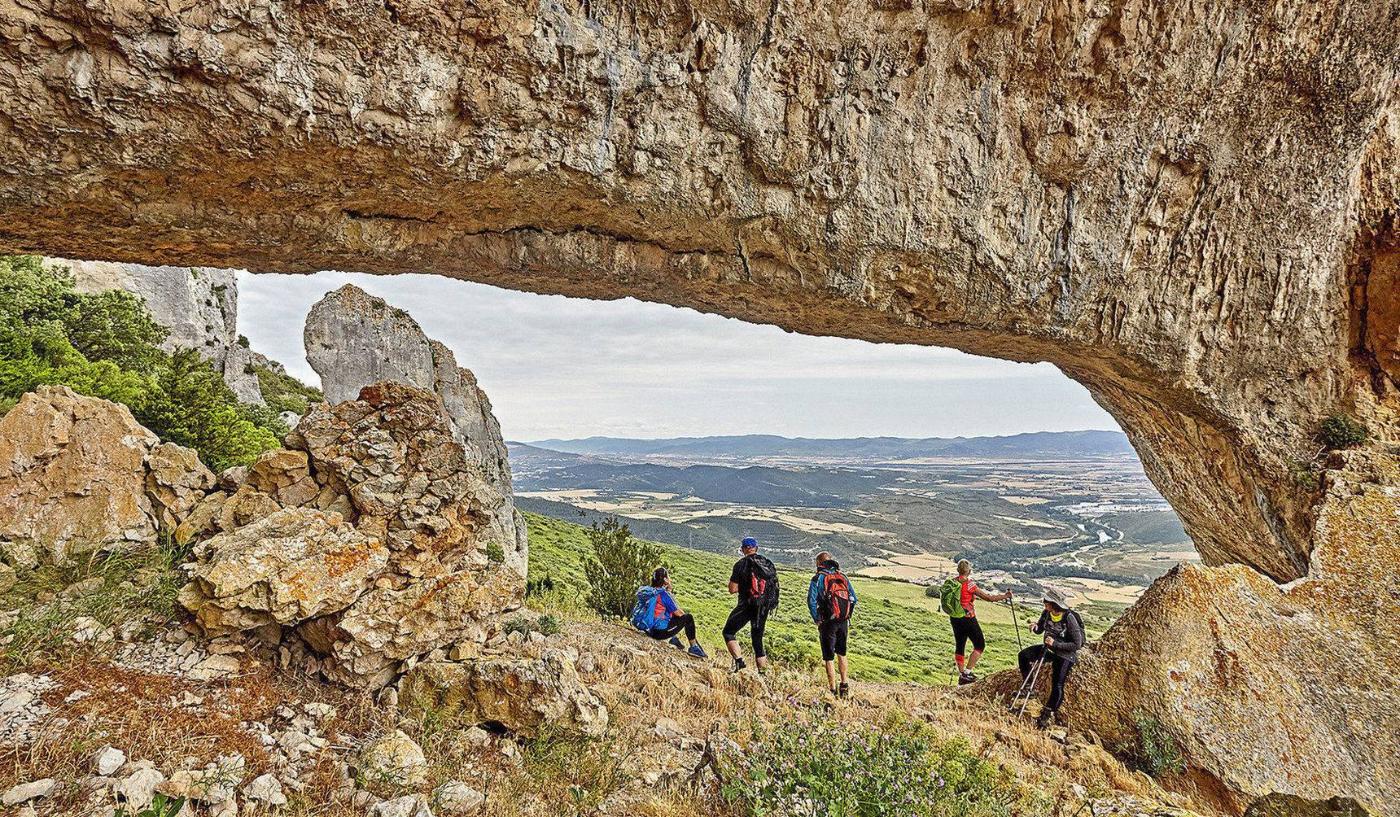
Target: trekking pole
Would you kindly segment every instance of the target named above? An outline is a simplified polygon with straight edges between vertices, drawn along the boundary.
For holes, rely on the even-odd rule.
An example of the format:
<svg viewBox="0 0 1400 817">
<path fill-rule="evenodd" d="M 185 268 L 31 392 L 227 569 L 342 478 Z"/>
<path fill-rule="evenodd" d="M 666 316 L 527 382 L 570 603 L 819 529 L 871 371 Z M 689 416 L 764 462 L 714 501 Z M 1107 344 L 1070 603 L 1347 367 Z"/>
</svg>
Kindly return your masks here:
<svg viewBox="0 0 1400 817">
<path fill-rule="evenodd" d="M 1018 616 L 1014 600 L 1014 595 L 1007 600 L 1012 613 L 1013 623 L 1013 628 L 1016 634 L 1016 638 L 1018 647 L 1018 654 L 1023 648 L 1022 639 L 1019 630 L 1019 625 Z"/>
<path fill-rule="evenodd" d="M 1036 663 L 1023 681 L 1022 685 L 1013 698 L 1008 711 L 1015 710 L 1018 717 L 1022 715 L 1030 699 L 1034 696 L 1039 675 L 1045 660 L 1043 655 Z"/>
</svg>

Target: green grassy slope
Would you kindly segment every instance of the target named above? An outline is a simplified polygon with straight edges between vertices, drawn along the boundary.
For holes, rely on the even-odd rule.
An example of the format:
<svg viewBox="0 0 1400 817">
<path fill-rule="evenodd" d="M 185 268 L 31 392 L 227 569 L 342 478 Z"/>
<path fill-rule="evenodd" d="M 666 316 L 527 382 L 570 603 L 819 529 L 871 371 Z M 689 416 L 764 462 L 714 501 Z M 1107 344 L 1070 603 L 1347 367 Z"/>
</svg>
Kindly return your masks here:
<svg viewBox="0 0 1400 817">
<path fill-rule="evenodd" d="M 852 673 L 856 679 L 874 681 L 911 681 L 942 684 L 950 683 L 953 645 L 948 619 L 938 610 L 937 601 L 925 595 L 924 588 L 904 582 L 851 577 L 859 602 L 851 623 L 849 648 Z M 713 653 L 724 650 L 719 633 L 733 603 L 726 590 L 733 558 L 662 544 L 679 604 L 698 618 L 700 643 Z M 586 585 L 582 565 L 590 550 L 587 528 L 526 512 L 530 544 L 529 573 L 533 583 L 550 576 L 557 588 L 546 602 L 581 608 Z M 810 574 L 784 570 L 780 571 L 781 603 L 769 621 L 767 642 L 772 660 L 805 664 L 819 662 L 819 650 L 805 602 Z M 1007 606 L 982 603 L 977 607 L 989 645 L 978 672 L 989 672 L 1013 666 L 1017 644 Z M 748 653 L 746 631 L 739 639 Z M 1021 618 L 1030 618 L 1029 610 L 1021 608 Z"/>
</svg>

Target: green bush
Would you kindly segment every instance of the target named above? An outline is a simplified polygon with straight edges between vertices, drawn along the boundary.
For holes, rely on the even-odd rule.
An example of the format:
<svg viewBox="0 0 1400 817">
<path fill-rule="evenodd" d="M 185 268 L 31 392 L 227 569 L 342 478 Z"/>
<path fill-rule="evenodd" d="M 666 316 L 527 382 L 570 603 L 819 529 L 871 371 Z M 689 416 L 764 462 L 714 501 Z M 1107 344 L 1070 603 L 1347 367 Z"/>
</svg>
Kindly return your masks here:
<svg viewBox="0 0 1400 817">
<path fill-rule="evenodd" d="M 1350 416 L 1339 414 L 1327 418 L 1322 424 L 1319 432 L 1319 436 L 1324 444 L 1330 449 L 1340 449 L 1352 447 L 1361 444 L 1367 439 L 1368 431 L 1364 424 Z"/>
<path fill-rule="evenodd" d="M 268 407 L 275 414 L 290 412 L 299 416 L 305 415 L 311 404 L 324 401 L 324 397 L 321 391 L 302 383 L 292 376 L 268 367 L 255 366 L 254 370 L 258 379 L 262 396 Z M 247 340 L 240 336 L 240 342 Z"/>
<path fill-rule="evenodd" d="M 557 634 L 562 631 L 562 625 L 558 618 L 550 614 L 542 614 L 537 617 L 525 616 L 518 616 L 507 621 L 503 627 L 503 632 L 507 634 L 518 632 L 524 635 L 528 635 L 533 632 L 539 632 L 544 635 L 548 636 Z"/>
<path fill-rule="evenodd" d="M 286 428 L 272 412 L 241 404 L 209 362 L 192 349 L 168 354 L 160 348 L 168 332 L 152 319 L 142 300 L 127 292 L 78 293 L 66 268 L 49 266 L 34 256 L 0 256 L 0 408 L 9 409 L 23 394 L 41 385 L 65 385 L 79 393 L 126 404 L 138 421 L 164 439 L 194 448 L 206 465 L 216 470 L 252 461 L 261 452 L 275 447 Z"/>
<path fill-rule="evenodd" d="M 922 724 L 898 719 L 878 724 L 816 718 L 783 724 L 760 731 L 745 751 L 719 759 L 722 798 L 742 814 L 757 817 L 1005 817 L 1009 815 L 1049 813 L 1039 794 L 1020 785 L 1007 771 L 973 753 L 963 740 L 942 740 Z"/>
<path fill-rule="evenodd" d="M 1155 777 L 1168 773 L 1181 773 L 1185 771 L 1185 760 L 1179 745 L 1175 739 L 1157 719 L 1139 712 L 1135 716 L 1136 744 L 1119 753 L 1126 755 L 1142 770 Z"/>
<path fill-rule="evenodd" d="M 627 525 L 619 523 L 615 517 L 610 517 L 600 524 L 595 523 L 588 532 L 593 555 L 583 566 L 589 589 L 589 605 L 604 615 L 624 617 L 630 614 L 638 587 L 648 582 L 653 571 L 662 564 L 661 548 L 652 543 L 633 538 Z"/>
</svg>

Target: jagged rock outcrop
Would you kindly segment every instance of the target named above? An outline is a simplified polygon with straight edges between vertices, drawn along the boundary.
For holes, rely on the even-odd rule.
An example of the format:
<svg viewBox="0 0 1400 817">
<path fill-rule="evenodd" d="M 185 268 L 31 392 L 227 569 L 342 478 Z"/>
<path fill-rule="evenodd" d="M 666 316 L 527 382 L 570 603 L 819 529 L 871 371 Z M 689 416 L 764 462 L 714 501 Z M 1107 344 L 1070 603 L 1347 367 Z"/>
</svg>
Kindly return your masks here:
<svg viewBox="0 0 1400 817">
<path fill-rule="evenodd" d="M 414 319 L 408 314 L 350 284 L 328 294 L 311 308 L 305 325 L 304 340 L 308 361 L 321 378 L 326 399 L 333 404 L 356 397 L 364 386 L 381 381 L 402 382 L 435 392 L 441 399 L 451 421 L 454 435 L 466 450 L 469 460 L 483 471 L 491 487 L 500 496 L 500 506 L 493 512 L 494 534 L 505 548 L 524 559 L 526 534 L 523 518 L 515 512 L 506 446 L 489 401 L 470 371 L 458 366 L 453 352 L 440 342 L 429 339 Z"/>
<path fill-rule="evenodd" d="M 487 658 L 461 662 L 428 662 L 419 664 L 406 674 L 401 684 L 401 704 L 409 708 L 420 708 L 469 722 L 497 723 L 518 734 L 529 736 L 536 734 L 543 728 L 591 736 L 602 735 L 608 724 L 608 710 L 590 690 L 580 682 L 572 661 L 561 651 L 549 650 L 539 659 Z"/>
<path fill-rule="evenodd" d="M 32 566 L 43 560 L 62 562 L 84 553 L 151 545 L 160 529 L 174 529 L 215 481 L 191 450 L 157 440 L 157 436 L 137 423 L 126 407 L 103 400 L 81 396 L 66 387 L 42 387 L 25 395 L 0 421 L 0 554 L 13 565 Z"/>
<path fill-rule="evenodd" d="M 211 636 L 252 629 L 271 623 L 288 625 L 343 610 L 364 593 L 388 561 L 388 552 L 380 540 L 364 535 L 337 515 L 301 508 L 287 508 L 228 533 L 222 533 L 198 545 L 190 569 L 191 582 L 181 590 L 180 601 Z"/>
<path fill-rule="evenodd" d="M 189 540 L 221 530 L 198 547 L 180 600 L 212 634 L 249 630 L 273 623 L 284 626 L 295 644 L 307 646 L 323 675 L 351 685 L 379 686 L 393 679 L 402 661 L 461 642 L 480 643 L 496 632 L 499 616 L 522 603 L 526 568 L 523 552 L 504 547 L 496 535 L 501 502 L 479 465 L 469 461 L 436 394 L 397 382 L 365 386 L 357 400 L 313 406 L 288 439 L 290 449 L 265 453 L 242 474 L 233 493 L 214 491 L 192 509 L 176 538 Z"/>
<path fill-rule="evenodd" d="M 240 344 L 237 330 L 238 300 L 237 270 L 200 267 L 160 266 L 51 258 L 50 263 L 67 268 L 74 278 L 78 292 L 94 293 L 110 290 L 123 290 L 142 298 L 155 321 L 170 331 L 162 347 L 167 351 L 188 347 L 197 350 L 213 364 L 241 402 L 262 405 L 263 401 L 257 375 L 249 368 L 257 362 L 254 352 Z"/>
</svg>

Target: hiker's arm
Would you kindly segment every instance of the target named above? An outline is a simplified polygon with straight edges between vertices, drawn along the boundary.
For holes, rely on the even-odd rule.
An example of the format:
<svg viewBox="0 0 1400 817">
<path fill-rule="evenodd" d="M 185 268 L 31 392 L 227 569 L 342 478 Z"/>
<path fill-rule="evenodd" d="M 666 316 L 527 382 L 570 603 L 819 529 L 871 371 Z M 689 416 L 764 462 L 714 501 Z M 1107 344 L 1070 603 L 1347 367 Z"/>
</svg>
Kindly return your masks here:
<svg viewBox="0 0 1400 817">
<path fill-rule="evenodd" d="M 981 600 L 992 602 L 998 602 L 1010 597 L 1010 591 L 999 594 L 991 594 L 979 587 L 974 590 L 974 595 Z"/>
<path fill-rule="evenodd" d="M 818 609 L 819 582 L 821 577 L 814 576 L 809 585 L 809 589 L 807 601 L 810 615 L 814 623 L 819 622 Z"/>
<path fill-rule="evenodd" d="M 739 590 L 739 586 L 738 582 L 731 580 L 728 585 L 728 590 L 729 594 L 737 594 Z"/>
<path fill-rule="evenodd" d="M 1072 655 L 1084 646 L 1084 634 L 1076 618 L 1069 611 L 1064 614 L 1069 617 L 1066 629 L 1067 638 L 1062 639 L 1054 638 L 1051 650 L 1062 656 Z"/>
</svg>

